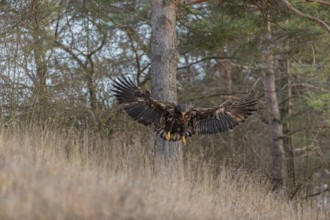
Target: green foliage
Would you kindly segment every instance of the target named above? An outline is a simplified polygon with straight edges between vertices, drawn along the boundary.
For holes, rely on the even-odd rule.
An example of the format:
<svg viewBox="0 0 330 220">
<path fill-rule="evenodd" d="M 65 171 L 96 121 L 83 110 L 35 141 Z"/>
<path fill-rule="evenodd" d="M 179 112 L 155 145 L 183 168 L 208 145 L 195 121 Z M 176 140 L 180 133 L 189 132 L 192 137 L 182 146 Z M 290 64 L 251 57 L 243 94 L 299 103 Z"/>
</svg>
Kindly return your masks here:
<svg viewBox="0 0 330 220">
<path fill-rule="evenodd" d="M 203 51 L 207 51 L 210 53 L 216 53 L 225 46 L 231 47 L 231 55 L 238 52 L 238 56 L 245 53 L 247 51 L 252 52 L 250 49 L 255 46 L 256 40 L 260 31 L 260 28 L 263 24 L 258 12 L 252 13 L 244 12 L 244 8 L 241 3 L 223 5 L 207 4 L 203 10 L 199 11 L 192 8 L 188 10 L 181 11 L 182 23 L 186 24 L 179 27 L 187 31 L 179 31 L 180 45 L 180 51 L 188 51 L 191 53 L 197 53 Z"/>
<path fill-rule="evenodd" d="M 322 115 L 327 126 L 330 126 L 330 94 L 319 94 L 312 92 L 308 92 L 306 96 L 305 95 L 306 102 L 311 108 L 318 112 Z"/>
</svg>

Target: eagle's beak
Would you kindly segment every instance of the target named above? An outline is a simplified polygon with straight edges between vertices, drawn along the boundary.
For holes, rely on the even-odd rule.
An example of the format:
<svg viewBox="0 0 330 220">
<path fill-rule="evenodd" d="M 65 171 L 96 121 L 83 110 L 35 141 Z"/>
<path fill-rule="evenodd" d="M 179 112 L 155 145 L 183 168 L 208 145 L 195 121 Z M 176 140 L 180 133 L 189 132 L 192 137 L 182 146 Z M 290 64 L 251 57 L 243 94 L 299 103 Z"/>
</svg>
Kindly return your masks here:
<svg viewBox="0 0 330 220">
<path fill-rule="evenodd" d="M 182 142 L 185 146 L 186 144 L 186 140 L 185 136 L 182 136 Z"/>
<path fill-rule="evenodd" d="M 167 134 L 167 139 L 169 142 L 171 135 L 171 133 L 169 131 Z"/>
</svg>

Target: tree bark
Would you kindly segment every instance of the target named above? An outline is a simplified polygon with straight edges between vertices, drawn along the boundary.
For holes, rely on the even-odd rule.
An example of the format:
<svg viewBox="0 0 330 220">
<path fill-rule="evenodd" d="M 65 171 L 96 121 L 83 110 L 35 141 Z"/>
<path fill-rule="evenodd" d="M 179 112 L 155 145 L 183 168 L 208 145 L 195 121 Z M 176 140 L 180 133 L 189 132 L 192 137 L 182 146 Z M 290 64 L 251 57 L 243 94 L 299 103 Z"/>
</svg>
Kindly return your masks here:
<svg viewBox="0 0 330 220">
<path fill-rule="evenodd" d="M 283 129 L 282 123 L 280 117 L 280 113 L 278 100 L 276 90 L 273 51 L 268 47 L 262 51 L 264 60 L 263 76 L 265 96 L 265 102 L 268 121 L 270 132 L 270 136 L 269 145 L 271 149 L 272 161 L 272 165 L 273 171 L 272 175 L 274 190 L 277 191 L 281 190 L 286 184 L 286 175 L 285 154 L 283 146 Z M 267 21 L 267 27 L 266 40 L 271 43 L 271 28 L 270 23 L 271 22 Z"/>
<path fill-rule="evenodd" d="M 283 95 L 279 95 L 280 111 L 280 115 L 282 119 L 283 131 L 283 146 L 285 154 L 287 173 L 287 179 L 286 186 L 289 191 L 293 191 L 296 187 L 295 174 L 295 163 L 294 152 L 293 154 L 294 149 L 292 141 L 292 125 L 291 121 L 292 113 L 292 91 L 291 80 L 289 70 L 289 59 L 286 53 L 288 45 L 283 45 L 283 42 L 280 42 L 278 46 L 280 53 L 276 56 L 277 64 L 276 71 L 279 75 L 281 80 L 280 81 L 280 88 L 283 88 L 281 94 Z"/>
<path fill-rule="evenodd" d="M 36 67 L 36 71 L 34 83 L 34 97 L 37 102 L 37 106 L 38 108 L 36 114 L 38 118 L 42 121 L 46 120 L 46 115 L 45 110 L 48 101 L 47 94 L 46 80 L 47 74 L 47 66 L 45 60 L 45 48 L 43 48 L 45 45 L 45 40 L 43 36 L 45 31 L 39 26 L 39 19 L 38 12 L 39 14 L 38 4 L 38 0 L 33 0 L 31 4 L 31 12 L 33 20 L 32 21 L 32 36 L 33 46 L 32 50 L 33 52 L 35 65 Z"/>
<path fill-rule="evenodd" d="M 151 80 L 152 88 L 151 92 L 154 97 L 158 99 L 173 102 L 177 102 L 176 81 L 176 73 L 178 58 L 177 44 L 178 44 L 176 33 L 176 15 L 178 4 L 178 0 L 151 0 L 152 8 L 152 25 L 151 48 Z M 183 159 L 182 146 L 180 142 L 168 142 L 156 136 L 154 151 L 155 153 L 155 171 L 158 173 L 168 170 L 173 171 L 182 163 Z"/>
</svg>

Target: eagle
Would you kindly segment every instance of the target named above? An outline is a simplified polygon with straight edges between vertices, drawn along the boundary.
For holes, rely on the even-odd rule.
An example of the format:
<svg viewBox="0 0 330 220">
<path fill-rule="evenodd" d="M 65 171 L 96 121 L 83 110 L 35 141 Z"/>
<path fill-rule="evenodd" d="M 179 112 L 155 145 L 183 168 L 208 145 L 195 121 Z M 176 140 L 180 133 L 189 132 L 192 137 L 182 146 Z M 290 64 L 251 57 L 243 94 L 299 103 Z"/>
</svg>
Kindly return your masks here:
<svg viewBox="0 0 330 220">
<path fill-rule="evenodd" d="M 219 105 L 212 107 L 205 107 L 195 106 L 191 104 L 178 104 L 171 102 L 158 100 L 152 97 L 149 91 L 141 91 L 132 80 L 121 75 L 114 80 L 112 84 L 113 88 L 111 90 L 119 103 L 131 118 L 146 126 L 151 127 L 165 140 L 170 141 L 182 141 L 183 144 L 186 144 L 186 138 L 196 134 L 209 134 L 224 133 L 228 132 L 246 120 L 256 109 L 257 99 L 256 101 L 254 88 L 248 94 L 241 98 L 230 99 Z"/>
</svg>

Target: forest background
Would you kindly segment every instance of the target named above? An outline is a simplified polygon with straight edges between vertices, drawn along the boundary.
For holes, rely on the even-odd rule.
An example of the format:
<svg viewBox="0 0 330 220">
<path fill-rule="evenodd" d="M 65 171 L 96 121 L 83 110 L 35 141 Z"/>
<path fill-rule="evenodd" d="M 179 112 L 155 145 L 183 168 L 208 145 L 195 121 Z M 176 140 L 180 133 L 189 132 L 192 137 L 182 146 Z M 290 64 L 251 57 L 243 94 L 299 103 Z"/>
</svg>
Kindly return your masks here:
<svg viewBox="0 0 330 220">
<path fill-rule="evenodd" d="M 242 96 L 252 88 L 257 80 L 258 110 L 249 120 L 229 134 L 195 136 L 189 139 L 186 146 L 181 146 L 183 151 L 182 167 L 189 167 L 197 172 L 199 163 L 211 168 L 210 175 L 216 178 L 221 174 L 222 167 L 228 167 L 250 173 L 258 173 L 270 182 L 270 191 L 283 191 L 288 201 L 305 200 L 318 207 L 328 207 L 330 176 L 330 75 L 329 67 L 330 29 L 330 1 L 253 1 L 246 0 L 224 1 L 182 1 L 176 5 L 176 23 L 178 62 L 175 81 L 178 102 L 209 106 L 218 104 L 232 96 Z M 151 71 L 152 6 L 149 1 L 117 1 L 97 0 L 93 1 L 3 0 L 0 4 L 0 45 L 1 49 L 0 68 L 0 116 L 2 133 L 5 138 L 9 131 L 23 133 L 40 129 L 40 133 L 50 130 L 67 140 L 75 140 L 84 144 L 65 144 L 60 148 L 66 158 L 79 154 L 83 163 L 101 164 L 114 170 L 129 166 L 124 164 L 129 160 L 133 167 L 144 166 L 153 160 L 155 138 L 151 130 L 131 120 L 116 103 L 110 90 L 112 81 L 121 74 L 132 78 L 142 88 L 151 88 Z M 115 148 L 118 165 L 106 161 L 113 156 Z"/>
</svg>

